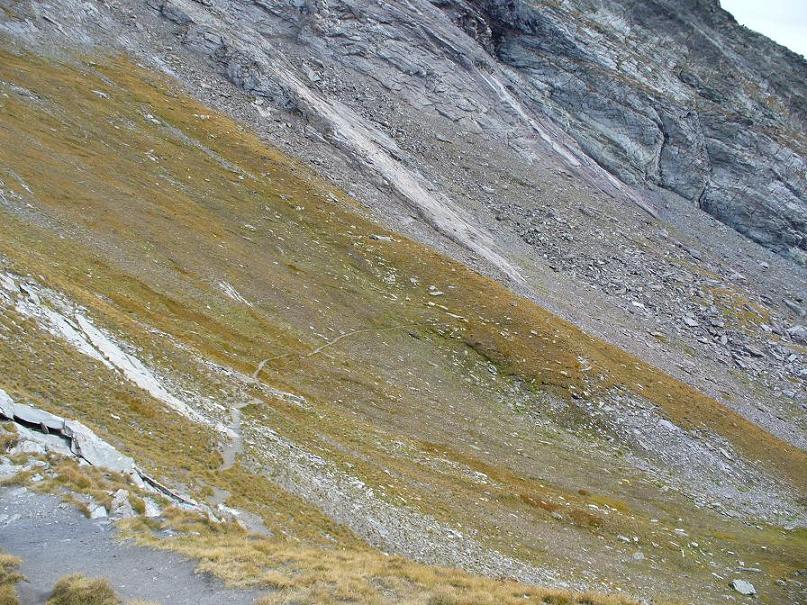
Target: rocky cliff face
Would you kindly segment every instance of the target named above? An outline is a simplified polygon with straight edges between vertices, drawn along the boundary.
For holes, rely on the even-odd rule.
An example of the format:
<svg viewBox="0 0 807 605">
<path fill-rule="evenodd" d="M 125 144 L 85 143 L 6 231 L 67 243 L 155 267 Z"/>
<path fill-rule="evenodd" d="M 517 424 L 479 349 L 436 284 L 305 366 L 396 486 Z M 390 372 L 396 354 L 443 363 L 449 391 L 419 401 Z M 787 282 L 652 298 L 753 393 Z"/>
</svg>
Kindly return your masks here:
<svg viewBox="0 0 807 605">
<path fill-rule="evenodd" d="M 741 26 L 713 0 L 657 1 L 616 0 L 611 2 L 588 0 L 549 2 L 481 0 L 435 2 L 451 13 L 456 23 L 482 44 L 497 60 L 520 73 L 525 101 L 563 127 L 594 160 L 625 182 L 643 188 L 658 187 L 674 193 L 760 244 L 803 263 L 807 246 L 807 182 L 805 178 L 805 120 L 807 104 L 807 64 L 800 56 Z"/>
<path fill-rule="evenodd" d="M 184 46 L 211 60 L 232 82 L 276 108 L 301 112 L 317 131 L 340 133 L 331 141 L 361 164 L 369 155 L 389 157 L 368 170 L 392 188 L 445 235 L 466 222 L 453 212 L 439 217 L 433 208 L 449 204 L 431 201 L 411 168 L 425 161 L 419 126 L 437 116 L 450 121 L 459 132 L 483 133 L 486 140 L 502 141 L 530 162 L 559 162 L 603 190 L 632 198 L 644 206 L 670 203 L 696 206 L 756 242 L 800 264 L 807 262 L 807 139 L 805 133 L 807 98 L 807 64 L 801 57 L 740 26 L 714 0 L 652 1 L 417 0 L 379 3 L 364 0 L 263 2 L 149 0 L 146 4 L 175 29 Z M 466 227 L 452 238 L 467 241 L 485 239 Z M 372 124 L 357 130 L 358 118 L 370 118 Z M 471 248 L 503 267 L 477 244 Z M 376 85 L 387 95 L 377 106 Z M 396 123 L 406 112 L 409 124 Z"/>
</svg>

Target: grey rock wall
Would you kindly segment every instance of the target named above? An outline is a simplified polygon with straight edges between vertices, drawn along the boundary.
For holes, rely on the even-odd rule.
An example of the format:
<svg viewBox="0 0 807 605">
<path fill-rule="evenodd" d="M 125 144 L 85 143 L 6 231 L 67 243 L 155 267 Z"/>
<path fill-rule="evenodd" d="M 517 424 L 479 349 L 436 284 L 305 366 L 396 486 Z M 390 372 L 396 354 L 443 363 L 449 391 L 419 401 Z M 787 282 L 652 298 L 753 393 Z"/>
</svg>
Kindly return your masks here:
<svg viewBox="0 0 807 605">
<path fill-rule="evenodd" d="M 757 242 L 804 265 L 807 255 L 807 137 L 807 63 L 802 57 L 741 26 L 713 0 L 569 0 L 558 2 L 519 0 L 452 0 L 435 2 L 451 13 L 455 22 L 492 52 L 498 61 L 516 70 L 527 84 L 523 96 L 535 110 L 543 112 L 564 128 L 595 161 L 626 183 L 639 187 L 659 187 L 671 191 Z M 487 30 L 463 16 L 470 10 L 492 33 L 479 35 Z"/>
</svg>

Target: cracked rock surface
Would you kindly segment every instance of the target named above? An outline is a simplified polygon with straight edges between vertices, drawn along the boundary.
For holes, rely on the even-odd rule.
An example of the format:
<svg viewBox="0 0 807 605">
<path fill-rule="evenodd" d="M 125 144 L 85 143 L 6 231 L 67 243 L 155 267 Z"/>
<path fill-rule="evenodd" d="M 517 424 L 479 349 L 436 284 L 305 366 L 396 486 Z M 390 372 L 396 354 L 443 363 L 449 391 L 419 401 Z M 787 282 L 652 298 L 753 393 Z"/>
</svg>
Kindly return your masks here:
<svg viewBox="0 0 807 605">
<path fill-rule="evenodd" d="M 803 58 L 742 27 L 713 0 L 639 2 L 635 0 L 545 2 L 481 0 L 440 0 L 379 4 L 365 1 L 265 3 L 230 2 L 190 3 L 177 0 L 151 0 L 150 5 L 181 30 L 182 43 L 195 52 L 210 56 L 230 81 L 279 109 L 298 109 L 335 132 L 331 142 L 368 151 L 366 142 L 352 140 L 329 113 L 336 110 L 342 120 L 351 120 L 350 112 L 375 113 L 374 125 L 396 142 L 381 139 L 377 133 L 364 132 L 394 156 L 401 154 L 399 132 L 389 116 L 378 115 L 363 79 L 368 79 L 397 100 L 426 115 L 440 116 L 464 130 L 507 141 L 527 157 L 552 151 L 573 167 L 586 167 L 589 177 L 606 185 L 611 174 L 644 197 L 654 190 L 672 193 L 679 203 L 694 205 L 753 240 L 797 262 L 805 263 L 807 213 L 804 106 L 807 101 L 807 65 Z M 267 46 L 268 41 L 291 54 L 274 55 Z M 338 93 L 339 104 L 330 103 L 322 93 Z M 388 170 L 380 177 L 400 189 Z M 419 154 L 418 143 L 408 141 L 409 153 Z"/>
<path fill-rule="evenodd" d="M 458 15 L 473 13 L 482 22 L 464 28 L 481 39 L 497 59 L 520 74 L 526 98 L 561 125 L 597 163 L 628 184 L 671 191 L 755 241 L 798 262 L 804 262 L 807 203 L 805 176 L 805 108 L 807 100 L 807 64 L 802 57 L 743 27 L 714 0 L 654 1 L 620 0 L 609 2 L 582 0 L 559 2 L 508 2 L 482 1 L 436 2 Z"/>
</svg>

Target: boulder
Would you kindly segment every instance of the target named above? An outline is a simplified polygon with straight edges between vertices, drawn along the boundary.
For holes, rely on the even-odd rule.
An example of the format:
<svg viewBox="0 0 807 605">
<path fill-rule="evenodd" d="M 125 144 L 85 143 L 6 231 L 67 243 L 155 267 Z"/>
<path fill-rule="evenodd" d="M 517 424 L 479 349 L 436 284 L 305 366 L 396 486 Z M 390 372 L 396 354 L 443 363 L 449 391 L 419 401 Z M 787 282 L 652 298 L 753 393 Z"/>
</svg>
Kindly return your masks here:
<svg viewBox="0 0 807 605">
<path fill-rule="evenodd" d="M 11 420 L 15 420 L 35 426 L 44 427 L 49 431 L 56 432 L 61 432 L 64 427 L 64 419 L 39 409 L 24 404 L 16 403 L 12 400 L 4 390 L 0 389 L 0 414 Z"/>
<path fill-rule="evenodd" d="M 108 514 L 106 508 L 103 506 L 95 504 L 90 506 L 90 519 L 100 519 L 107 518 Z"/>
<path fill-rule="evenodd" d="M 109 444 L 100 438 L 92 431 L 78 421 L 67 420 L 64 427 L 64 434 L 71 439 L 71 449 L 74 454 L 84 459 L 92 465 L 102 467 L 117 472 L 128 474 L 134 471 L 134 460 L 122 454 Z"/>
<path fill-rule="evenodd" d="M 794 325 L 787 330 L 788 336 L 795 342 L 803 345 L 807 345 L 807 328 L 803 325 Z"/>
<path fill-rule="evenodd" d="M 110 509 L 110 514 L 115 517 L 130 518 L 136 516 L 129 500 L 129 491 L 120 488 L 114 495 Z"/>
<path fill-rule="evenodd" d="M 49 453 L 54 453 L 65 456 L 69 456 L 72 454 L 69 446 L 69 440 L 65 439 L 60 433 L 43 433 L 36 429 L 30 429 L 22 425 L 17 425 L 17 430 L 20 443 L 29 442 L 25 447 L 30 449 L 27 453 L 43 453 L 43 451 Z"/>
<path fill-rule="evenodd" d="M 736 579 L 731 582 L 731 588 L 737 592 L 743 595 L 750 596 L 756 594 L 756 590 L 754 586 L 749 582 L 745 580 L 740 579 Z"/>
<path fill-rule="evenodd" d="M 690 314 L 686 314 L 682 319 L 683 323 L 690 327 L 695 327 L 699 326 L 699 322 L 695 319 L 695 317 Z"/>
<path fill-rule="evenodd" d="M 150 518 L 159 517 L 161 514 L 161 508 L 155 501 L 150 498 L 145 498 L 145 509 L 144 513 L 145 517 Z"/>
<path fill-rule="evenodd" d="M 72 453 L 87 461 L 89 464 L 129 475 L 135 471 L 134 461 L 97 436 L 93 431 L 78 421 L 65 419 L 34 407 L 14 402 L 4 390 L 0 389 L 0 414 L 6 418 L 37 427 L 43 432 L 57 434 L 50 437 L 51 441 L 58 435 L 69 440 Z M 29 430 L 31 439 L 41 443 L 40 436 Z M 24 446 L 35 448 L 30 453 L 45 453 L 44 449 L 33 446 Z"/>
<path fill-rule="evenodd" d="M 4 459 L 0 460 L 0 481 L 12 478 L 21 470 L 21 467 L 12 463 L 8 459 Z"/>
</svg>

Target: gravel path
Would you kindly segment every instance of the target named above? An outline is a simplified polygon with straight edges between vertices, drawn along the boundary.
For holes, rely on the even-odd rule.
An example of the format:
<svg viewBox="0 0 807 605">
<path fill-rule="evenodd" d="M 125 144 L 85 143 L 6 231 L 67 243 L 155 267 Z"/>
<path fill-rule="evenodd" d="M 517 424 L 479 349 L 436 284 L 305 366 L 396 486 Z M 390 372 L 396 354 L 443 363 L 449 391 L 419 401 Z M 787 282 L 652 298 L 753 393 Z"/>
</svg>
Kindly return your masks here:
<svg viewBox="0 0 807 605">
<path fill-rule="evenodd" d="M 148 549 L 117 541 L 114 525 L 107 520 L 89 520 L 76 510 L 52 496 L 35 494 L 23 488 L 0 488 L 0 548 L 23 559 L 22 572 L 28 580 L 17 585 L 22 605 L 43 604 L 56 581 L 65 574 L 79 572 L 91 577 L 107 577 L 124 600 L 139 599 L 167 605 L 195 605 L 252 604 L 259 593 L 227 589 L 219 582 L 208 576 L 195 573 L 193 562 L 175 554 Z"/>
</svg>

